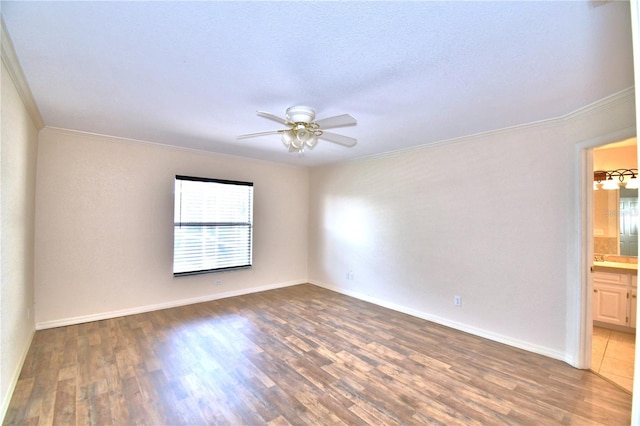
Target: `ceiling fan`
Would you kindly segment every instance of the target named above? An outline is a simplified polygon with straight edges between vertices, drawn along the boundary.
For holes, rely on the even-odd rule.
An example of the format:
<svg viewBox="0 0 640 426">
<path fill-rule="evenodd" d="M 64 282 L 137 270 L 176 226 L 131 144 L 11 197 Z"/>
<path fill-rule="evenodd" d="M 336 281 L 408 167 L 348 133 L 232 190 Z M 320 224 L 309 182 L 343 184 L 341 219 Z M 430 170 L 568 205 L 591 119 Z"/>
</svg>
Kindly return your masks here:
<svg viewBox="0 0 640 426">
<path fill-rule="evenodd" d="M 355 138 L 326 131 L 323 129 L 347 126 L 356 125 L 357 121 L 352 115 L 345 114 L 329 117 L 315 121 L 315 109 L 305 106 L 294 106 L 287 108 L 285 119 L 271 113 L 261 111 L 257 111 L 257 115 L 270 119 L 286 126 L 287 128 L 275 130 L 239 135 L 238 138 L 247 138 L 273 134 L 282 134 L 282 142 L 288 148 L 289 152 L 294 152 L 303 153 L 305 148 L 313 149 L 317 143 L 319 138 L 345 146 L 350 147 L 354 146 L 357 142 Z"/>
</svg>

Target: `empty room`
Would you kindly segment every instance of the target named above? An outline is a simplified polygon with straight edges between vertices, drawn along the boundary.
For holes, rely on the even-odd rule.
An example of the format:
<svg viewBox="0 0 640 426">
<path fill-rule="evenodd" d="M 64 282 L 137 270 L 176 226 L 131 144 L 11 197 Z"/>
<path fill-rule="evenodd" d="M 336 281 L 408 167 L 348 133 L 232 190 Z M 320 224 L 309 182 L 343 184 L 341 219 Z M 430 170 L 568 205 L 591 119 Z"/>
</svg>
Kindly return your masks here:
<svg viewBox="0 0 640 426">
<path fill-rule="evenodd" d="M 599 370 L 604 361 L 595 355 L 605 333 L 635 343 L 635 302 L 624 300 L 623 326 L 608 323 L 608 282 L 593 281 L 623 269 L 627 294 L 637 292 L 637 249 L 624 266 L 598 255 L 600 221 L 617 221 L 617 201 L 637 184 L 636 101 L 634 74 L 635 4 L 622 1 L 487 2 L 385 1 L 26 2 L 2 0 L 1 45 L 1 205 L 0 378 L 3 425 L 106 425 L 531 424 L 620 425 L 640 422 L 633 381 L 635 353 L 631 351 L 625 387 Z M 602 189 L 599 158 L 606 147 L 623 144 L 623 168 L 604 219 L 594 217 L 594 193 Z"/>
</svg>

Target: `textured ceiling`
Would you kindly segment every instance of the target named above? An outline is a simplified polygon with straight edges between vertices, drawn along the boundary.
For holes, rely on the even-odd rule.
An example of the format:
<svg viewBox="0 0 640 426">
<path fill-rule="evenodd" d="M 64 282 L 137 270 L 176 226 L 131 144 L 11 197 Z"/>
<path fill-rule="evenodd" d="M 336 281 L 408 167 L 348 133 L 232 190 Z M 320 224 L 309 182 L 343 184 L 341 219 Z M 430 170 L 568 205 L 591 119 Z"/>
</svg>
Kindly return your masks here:
<svg viewBox="0 0 640 426">
<path fill-rule="evenodd" d="M 429 2 L 301 2 L 73 2 L 1 1 L 1 12 L 20 63 L 46 125 L 282 162 L 312 166 L 385 152 L 561 116 L 633 85 L 630 12 L 628 2 L 563 1 Z M 356 117 L 359 125 L 334 130 L 359 139 L 356 146 L 350 149 L 323 141 L 302 156 L 287 152 L 277 135 L 237 140 L 239 134 L 280 128 L 279 124 L 256 115 L 256 109 L 283 116 L 286 107 L 305 104 L 316 109 L 318 118 L 347 113 Z"/>
</svg>

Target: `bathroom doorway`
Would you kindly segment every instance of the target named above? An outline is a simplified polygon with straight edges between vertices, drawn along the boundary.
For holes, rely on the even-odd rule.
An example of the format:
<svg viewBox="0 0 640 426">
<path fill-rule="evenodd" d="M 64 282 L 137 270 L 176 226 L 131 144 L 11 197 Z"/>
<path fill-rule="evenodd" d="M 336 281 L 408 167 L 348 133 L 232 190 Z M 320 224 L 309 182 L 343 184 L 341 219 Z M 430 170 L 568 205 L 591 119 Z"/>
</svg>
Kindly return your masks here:
<svg viewBox="0 0 640 426">
<path fill-rule="evenodd" d="M 637 142 L 635 137 L 623 141 L 594 148 L 592 158 L 594 175 L 592 221 L 592 247 L 593 259 L 590 267 L 592 286 L 592 309 L 591 370 L 628 391 L 632 393 L 635 355 L 635 338 L 637 302 L 638 209 L 637 170 Z"/>
</svg>

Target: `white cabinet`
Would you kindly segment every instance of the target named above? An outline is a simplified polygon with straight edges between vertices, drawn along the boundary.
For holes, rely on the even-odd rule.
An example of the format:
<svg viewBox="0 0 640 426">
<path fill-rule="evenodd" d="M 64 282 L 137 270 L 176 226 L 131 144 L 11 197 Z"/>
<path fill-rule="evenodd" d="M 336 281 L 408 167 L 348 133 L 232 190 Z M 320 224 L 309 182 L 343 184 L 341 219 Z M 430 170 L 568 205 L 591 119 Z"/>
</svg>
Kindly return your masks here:
<svg viewBox="0 0 640 426">
<path fill-rule="evenodd" d="M 613 273 L 596 271 L 593 275 L 593 320 L 618 325 L 630 327 L 635 327 L 636 319 L 636 311 L 637 287 L 632 286 L 632 275 L 624 273 Z M 633 283 L 637 285 L 637 277 L 634 277 Z"/>
</svg>

